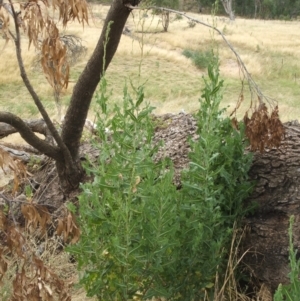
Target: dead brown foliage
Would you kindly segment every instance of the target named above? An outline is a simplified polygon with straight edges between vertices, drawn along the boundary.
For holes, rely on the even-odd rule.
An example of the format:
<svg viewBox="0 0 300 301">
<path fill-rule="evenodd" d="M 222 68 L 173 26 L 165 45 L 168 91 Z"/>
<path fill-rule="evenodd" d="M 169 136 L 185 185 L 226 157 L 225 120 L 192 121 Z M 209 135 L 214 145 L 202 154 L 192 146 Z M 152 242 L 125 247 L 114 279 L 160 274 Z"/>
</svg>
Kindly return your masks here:
<svg viewBox="0 0 300 301">
<path fill-rule="evenodd" d="M 74 215 L 70 212 L 67 212 L 69 213 L 63 217 L 65 218 L 62 218 L 58 219 L 58 223 L 56 233 L 57 231 L 57 235 L 61 236 L 62 235 L 64 242 L 67 242 L 70 237 L 71 239 L 71 244 L 76 243 L 79 239 L 80 235 L 80 231 L 77 225 L 76 224 Z"/>
<path fill-rule="evenodd" d="M 48 19 L 47 14 L 47 8 L 49 6 L 47 1 L 28 1 L 20 5 L 22 22 L 24 28 L 27 35 L 29 39 L 29 48 L 33 44 L 35 48 L 39 48 L 39 39 L 43 39 L 47 34 L 46 24 Z"/>
<path fill-rule="evenodd" d="M 16 5 L 9 0 L 8 3 L 4 0 L 0 2 L 0 30 L 7 41 L 12 38 L 16 40 L 18 37 L 14 36 L 9 27 L 10 21 L 12 17 L 17 27 L 22 27 L 29 40 L 29 47 L 32 45 L 41 51 L 41 61 L 42 69 L 49 83 L 54 90 L 54 94 L 58 100 L 60 93 L 63 88 L 67 88 L 69 80 L 69 64 L 67 58 L 67 49 L 66 45 L 61 38 L 58 26 L 59 20 L 65 28 L 70 21 L 76 20 L 83 25 L 88 22 L 88 6 L 86 0 L 29 0 L 20 3 L 20 10 L 18 13 Z M 52 7 L 54 11 L 58 11 L 59 17 L 58 21 L 50 15 L 48 11 Z"/>
<path fill-rule="evenodd" d="M 41 301 L 67 301 L 71 300 L 70 288 L 71 283 L 60 278 L 44 263 L 38 250 L 32 247 L 37 245 L 32 243 L 32 240 L 42 240 L 46 239 L 49 225 L 57 224 L 57 234 L 63 236 L 64 241 L 68 241 L 70 235 L 70 242 L 73 243 L 79 239 L 80 232 L 75 222 L 73 214 L 67 211 L 68 214 L 57 221 L 51 215 L 46 206 L 34 204 L 30 198 L 26 201 L 22 201 L 21 210 L 25 220 L 25 226 L 19 226 L 4 207 L 0 212 L 0 282 L 9 270 L 15 269 L 12 279 L 12 291 L 10 301 L 34 300 Z M 19 201 L 15 199 L 10 202 Z"/>
<path fill-rule="evenodd" d="M 14 181 L 13 192 L 15 192 L 18 190 L 20 182 L 22 179 L 26 178 L 27 174 L 26 168 L 23 163 L 19 160 L 15 159 L 6 151 L 0 147 L 0 167 L 4 173 L 5 175 L 8 169 L 12 170 L 14 174 Z"/>
<path fill-rule="evenodd" d="M 59 11 L 59 20 L 62 20 L 64 28 L 66 26 L 69 21 L 77 19 L 78 22 L 83 24 L 84 26 L 85 21 L 88 25 L 88 8 L 87 4 L 85 0 L 52 0 L 53 7 Z"/>
<path fill-rule="evenodd" d="M 9 40 L 9 22 L 10 20 L 9 15 L 6 8 L 5 10 L 5 7 L 4 4 L 0 5 L 0 23 L 1 25 L 2 37 L 6 40 L 6 44 Z"/>
<path fill-rule="evenodd" d="M 49 212 L 46 206 L 31 204 L 33 203 L 28 203 L 30 204 L 22 204 L 21 207 L 21 211 L 25 219 L 26 223 L 25 227 L 26 227 L 29 232 L 34 231 L 35 231 L 39 228 L 43 234 L 44 232 L 45 234 L 47 223 L 48 225 L 51 221 L 51 217 Z"/>
<path fill-rule="evenodd" d="M 52 20 L 48 20 L 46 26 L 47 26 L 48 36 L 43 40 L 41 50 L 41 62 L 42 68 L 47 79 L 50 84 L 54 89 L 58 95 L 63 88 L 67 88 L 69 79 L 69 65 L 67 59 L 67 48 L 62 42 L 59 35 L 59 31 L 56 25 Z"/>
<path fill-rule="evenodd" d="M 4 173 L 6 173 L 6 168 L 8 168 L 16 173 L 20 175 L 25 175 L 26 173 L 26 169 L 22 162 L 19 160 L 14 159 L 9 153 L 2 148 L 0 146 L 0 166 Z"/>
<path fill-rule="evenodd" d="M 36 257 L 37 256 L 32 256 L 31 267 L 32 271 L 29 277 L 25 271 L 25 267 L 23 266 L 20 271 L 16 273 L 16 276 L 13 281 L 13 294 L 10 301 L 21 301 L 26 300 L 39 301 L 41 300 L 50 301 L 54 300 L 67 301 L 71 300 L 71 297 L 68 291 L 68 288 L 65 283 L 61 280 L 48 268 L 44 265 L 43 261 Z"/>
<path fill-rule="evenodd" d="M 246 136 L 248 137 L 252 151 L 258 151 L 262 152 L 266 149 L 274 148 L 278 148 L 280 146 L 285 134 L 284 127 L 282 123 L 279 118 L 278 105 L 272 111 L 269 115 L 267 106 L 262 102 L 252 114 L 250 118 L 247 112 L 244 117 L 244 121 L 246 128 Z"/>
</svg>

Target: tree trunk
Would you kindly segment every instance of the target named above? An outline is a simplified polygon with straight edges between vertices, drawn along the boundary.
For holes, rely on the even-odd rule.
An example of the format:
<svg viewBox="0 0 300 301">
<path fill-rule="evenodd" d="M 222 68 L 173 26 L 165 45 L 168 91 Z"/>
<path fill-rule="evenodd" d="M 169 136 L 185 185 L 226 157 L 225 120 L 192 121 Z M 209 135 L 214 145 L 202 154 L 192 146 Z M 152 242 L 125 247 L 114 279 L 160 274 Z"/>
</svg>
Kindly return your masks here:
<svg viewBox="0 0 300 301">
<path fill-rule="evenodd" d="M 233 11 L 231 10 L 230 9 L 229 16 L 230 20 L 233 21 L 235 20 L 235 16 Z"/>
<path fill-rule="evenodd" d="M 294 122 L 286 124 L 286 136 L 280 149 L 273 149 L 261 154 L 256 152 L 255 157 L 250 173 L 251 178 L 256 181 L 256 187 L 251 197 L 248 202 L 254 201 L 258 204 L 258 208 L 254 215 L 250 216 L 245 219 L 245 225 L 249 226 L 249 231 L 244 241 L 243 251 L 249 250 L 243 262 L 251 269 L 252 274 L 261 283 L 267 284 L 273 293 L 277 288 L 279 283 L 288 283 L 289 264 L 288 257 L 288 233 L 289 219 L 291 215 L 295 215 L 294 236 L 294 247 L 299 250 L 300 246 L 300 135 L 300 128 L 299 124 Z"/>
<path fill-rule="evenodd" d="M 123 30 L 125 24 L 132 8 L 128 8 L 138 4 L 137 0 L 113 0 L 112 4 L 108 13 L 98 42 L 93 54 L 79 78 L 74 88 L 69 107 L 66 114 L 61 137 L 50 119 L 43 105 L 29 80 L 23 63 L 21 51 L 20 31 L 16 13 L 11 5 L 13 15 L 15 19 L 16 38 L 15 39 L 16 51 L 22 79 L 31 95 L 56 143 L 55 145 L 36 136 L 33 132 L 44 130 L 39 128 L 36 124 L 27 123 L 17 116 L 7 112 L 0 112 L 0 131 L 3 137 L 15 130 L 19 132 L 23 139 L 42 153 L 54 159 L 55 160 L 62 189 L 67 192 L 77 187 L 82 179 L 83 172 L 79 158 L 79 147 L 83 129 L 94 92 L 104 72 L 107 68 L 113 57 L 117 49 Z M 2 122 L 9 125 L 8 127 L 3 126 Z M 46 136 L 49 132 L 45 130 Z"/>
<path fill-rule="evenodd" d="M 254 19 L 256 19 L 258 14 L 260 14 L 261 6 L 261 1 L 259 0 L 254 0 L 255 11 L 254 14 Z"/>
<path fill-rule="evenodd" d="M 79 184 L 82 180 L 84 173 L 84 171 L 79 158 L 76 161 L 74 160 L 72 165 L 65 161 L 63 155 L 60 160 L 56 160 L 56 167 L 60 182 L 60 185 L 63 192 L 68 194 L 77 188 L 78 188 Z"/>
<path fill-rule="evenodd" d="M 232 8 L 232 0 L 221 0 L 226 13 L 228 14 L 231 21 L 234 21 L 235 20 L 235 16 Z"/>
<path fill-rule="evenodd" d="M 166 31 L 167 33 L 168 29 L 170 20 L 170 12 L 168 11 L 163 11 L 162 14 L 162 25 L 165 33 Z"/>
<path fill-rule="evenodd" d="M 50 132 L 47 127 L 46 124 L 43 119 L 39 119 L 35 120 L 24 120 L 25 124 L 34 132 L 36 132 L 42 134 L 46 137 L 52 137 Z M 7 123 L 4 123 L 0 122 L 0 139 L 1 139 L 10 135 L 18 132 L 18 130 L 12 126 Z"/>
<path fill-rule="evenodd" d="M 135 1 L 128 1 L 114 0 L 111 6 L 105 21 L 100 38 L 92 55 L 85 68 L 79 78 L 74 88 L 69 107 L 66 113 L 62 133 L 62 137 L 64 142 L 70 151 L 73 159 L 77 160 L 79 147 L 83 129 L 87 116 L 89 108 L 93 95 L 103 73 L 107 68 L 113 57 L 116 51 L 126 22 L 131 10 L 125 6 L 126 3 L 133 5 Z"/>
</svg>

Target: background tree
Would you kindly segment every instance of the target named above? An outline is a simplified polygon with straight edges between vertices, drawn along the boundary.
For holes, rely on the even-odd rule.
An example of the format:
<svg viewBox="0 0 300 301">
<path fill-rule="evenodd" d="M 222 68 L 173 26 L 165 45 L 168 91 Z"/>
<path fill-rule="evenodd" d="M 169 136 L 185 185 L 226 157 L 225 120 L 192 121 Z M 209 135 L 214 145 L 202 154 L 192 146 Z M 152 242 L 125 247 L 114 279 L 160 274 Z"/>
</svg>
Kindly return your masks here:
<svg viewBox="0 0 300 301">
<path fill-rule="evenodd" d="M 259 15 L 261 10 L 261 0 L 254 0 L 254 5 L 255 9 L 254 14 L 254 18 L 257 18 L 257 15 Z"/>
<path fill-rule="evenodd" d="M 42 66 L 48 80 L 57 92 L 68 84 L 68 64 L 66 58 L 66 48 L 60 41 L 59 30 L 55 21 L 48 13 L 50 7 L 59 12 L 59 19 L 65 28 L 69 21 L 76 19 L 83 24 L 88 22 L 88 8 L 85 0 L 50 1 L 44 0 L 38 1 L 28 0 L 20 4 L 12 1 L 0 0 L 0 17 L 1 29 L 5 37 L 14 41 L 21 76 L 25 85 L 30 93 L 50 132 L 54 139 L 55 143 L 51 143 L 38 137 L 34 132 L 31 124 L 26 122 L 19 117 L 9 112 L 0 112 L 0 121 L 14 127 L 20 134 L 25 141 L 42 153 L 55 160 L 58 173 L 63 191 L 69 191 L 78 186 L 83 176 L 83 172 L 79 158 L 79 152 L 80 140 L 92 97 L 103 73 L 107 68 L 117 49 L 123 29 L 131 10 L 128 6 L 134 6 L 138 4 L 135 0 L 113 0 L 105 21 L 97 44 L 91 57 L 75 85 L 62 127 L 62 133 L 59 134 L 32 85 L 27 75 L 23 62 L 21 48 L 21 26 L 29 36 L 29 44 L 41 49 L 42 55 Z M 14 33 L 10 27 L 11 18 L 14 24 Z"/>
<path fill-rule="evenodd" d="M 228 14 L 231 21 L 235 20 L 235 17 L 233 9 L 232 0 L 221 0 L 222 3 L 226 13 Z"/>
<path fill-rule="evenodd" d="M 232 13 L 232 18 L 236 15 L 243 17 L 251 18 L 274 19 L 278 19 L 289 20 L 300 16 L 300 0 L 285 0 L 287 1 L 276 0 L 221 0 L 222 4 L 218 13 L 223 14 L 228 14 L 230 18 L 230 10 Z M 208 14 L 210 13 L 212 6 L 216 1 L 212 0 L 194 0 L 193 4 L 187 0 L 185 1 L 189 3 L 189 6 L 184 2 L 183 8 L 187 10 L 193 10 L 199 12 L 199 7 L 203 11 Z"/>
<path fill-rule="evenodd" d="M 179 5 L 179 0 L 155 0 L 152 2 L 154 6 L 177 9 Z M 159 10 L 154 12 L 158 12 L 161 16 L 161 18 L 163 29 L 166 33 L 168 31 L 170 20 L 170 12 L 168 11 L 163 10 Z"/>
</svg>

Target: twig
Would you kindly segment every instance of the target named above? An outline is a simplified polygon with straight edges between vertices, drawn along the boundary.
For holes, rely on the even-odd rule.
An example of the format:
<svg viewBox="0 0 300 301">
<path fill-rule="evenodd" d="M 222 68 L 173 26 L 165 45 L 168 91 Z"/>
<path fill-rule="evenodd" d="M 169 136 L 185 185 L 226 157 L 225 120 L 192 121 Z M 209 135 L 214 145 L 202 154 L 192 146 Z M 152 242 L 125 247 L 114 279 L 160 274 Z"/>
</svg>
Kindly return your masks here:
<svg viewBox="0 0 300 301">
<path fill-rule="evenodd" d="M 16 198 L 12 199 L 10 199 L 7 197 L 1 192 L 0 194 L 0 198 L 3 198 L 6 202 L 11 203 L 13 202 L 18 203 L 35 205 L 39 205 L 40 204 L 34 203 L 30 203 L 27 201 L 23 201 Z M 57 207 L 49 204 L 43 206 L 50 207 L 56 209 L 57 209 Z"/>
<path fill-rule="evenodd" d="M 23 62 L 23 59 L 21 53 L 21 37 L 19 27 L 20 25 L 18 21 L 18 15 L 15 10 L 13 5 L 12 0 L 9 0 L 10 6 L 11 4 L 12 13 L 15 25 L 16 37 L 15 42 L 17 59 L 20 70 L 21 76 L 25 85 L 32 97 L 44 120 L 52 135 L 60 149 L 63 155 L 68 167 L 72 169 L 75 172 L 76 169 L 70 152 L 63 140 L 59 134 L 50 118 L 41 101 L 32 86 L 27 75 Z M 48 147 L 51 147 L 50 143 Z"/>
<path fill-rule="evenodd" d="M 172 9 L 162 7 L 152 6 L 144 8 L 136 7 L 130 5 L 126 5 L 131 9 L 137 9 L 141 10 L 148 9 L 153 9 L 170 12 L 175 14 L 180 15 L 191 21 L 202 25 L 214 30 L 219 34 L 230 49 L 234 54 L 237 60 L 237 62 L 242 73 L 244 78 L 246 78 L 249 84 L 249 88 L 252 100 L 256 95 L 259 104 L 263 104 L 265 100 L 272 108 L 277 105 L 277 101 L 274 99 L 265 95 L 253 79 L 246 67 L 240 56 L 229 41 L 227 39 L 223 33 L 216 27 L 212 25 L 206 23 L 188 15 L 184 12 L 179 11 Z M 235 111 L 231 115 L 236 112 Z M 252 108 L 252 101 L 251 106 Z"/>
</svg>

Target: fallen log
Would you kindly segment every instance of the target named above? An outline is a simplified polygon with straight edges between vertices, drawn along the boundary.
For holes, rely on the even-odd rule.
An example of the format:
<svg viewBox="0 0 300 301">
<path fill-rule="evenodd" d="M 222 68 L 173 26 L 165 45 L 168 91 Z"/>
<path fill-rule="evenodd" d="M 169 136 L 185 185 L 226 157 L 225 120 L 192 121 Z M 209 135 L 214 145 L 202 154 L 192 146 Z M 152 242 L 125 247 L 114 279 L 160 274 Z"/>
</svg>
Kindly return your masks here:
<svg viewBox="0 0 300 301">
<path fill-rule="evenodd" d="M 37 120 L 29 120 L 25 121 L 25 122 L 33 132 L 36 132 L 42 134 L 46 137 L 51 136 L 49 131 L 43 119 L 39 119 Z M 13 127 L 5 123 L 0 122 L 0 139 L 1 139 L 10 135 L 19 132 Z"/>
<path fill-rule="evenodd" d="M 33 154 L 24 150 L 20 150 L 13 148 L 8 147 L 0 144 L 0 148 L 9 153 L 9 154 L 12 158 L 20 160 L 24 163 L 29 163 L 30 161 L 35 162 L 39 162 L 41 163 L 45 161 L 45 156 L 43 155 L 39 155 Z"/>
<path fill-rule="evenodd" d="M 247 201 L 248 203 L 253 202 L 257 203 L 257 209 L 254 214 L 245 218 L 244 223 L 249 229 L 248 233 L 244 240 L 243 251 L 249 250 L 244 259 L 244 264 L 249 268 L 251 273 L 257 281 L 268 285 L 272 293 L 277 289 L 279 283 L 288 284 L 289 263 L 288 256 L 288 235 L 289 219 L 291 215 L 295 215 L 294 236 L 294 247 L 299 250 L 300 244 L 300 145 L 300 125 L 296 122 L 285 123 L 286 132 L 284 141 L 279 149 L 272 149 L 262 153 L 255 153 L 253 163 L 250 172 L 250 178 L 256 182 L 255 188 L 251 196 Z"/>
</svg>

